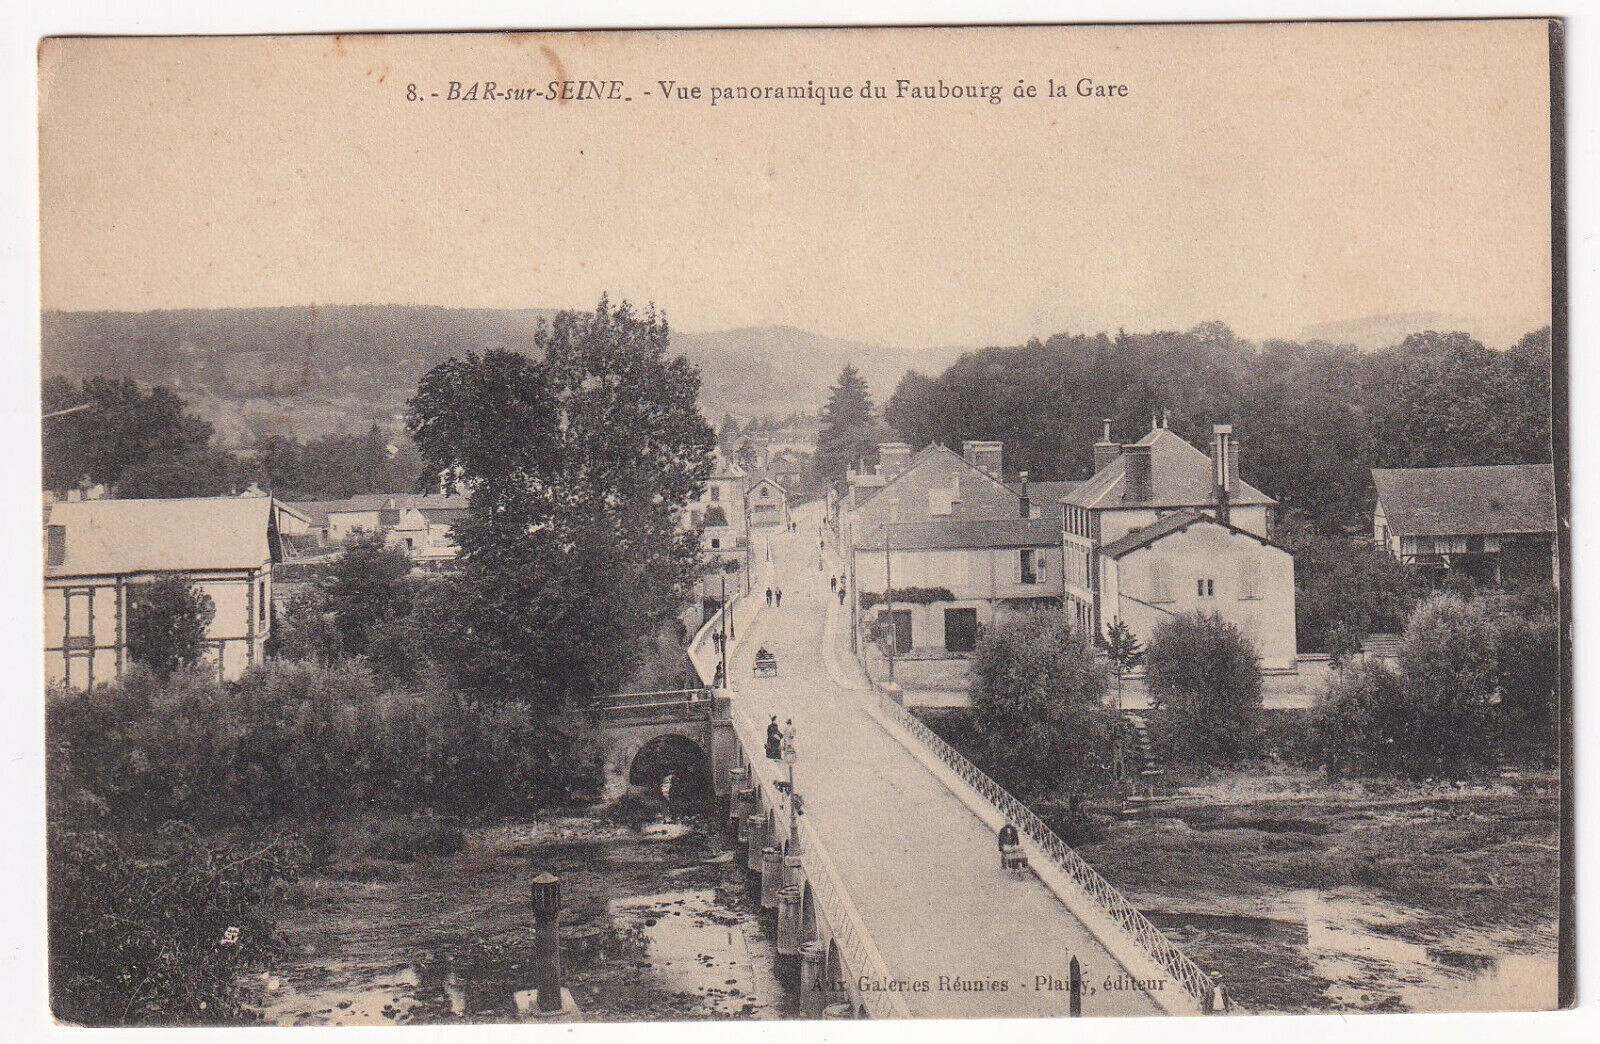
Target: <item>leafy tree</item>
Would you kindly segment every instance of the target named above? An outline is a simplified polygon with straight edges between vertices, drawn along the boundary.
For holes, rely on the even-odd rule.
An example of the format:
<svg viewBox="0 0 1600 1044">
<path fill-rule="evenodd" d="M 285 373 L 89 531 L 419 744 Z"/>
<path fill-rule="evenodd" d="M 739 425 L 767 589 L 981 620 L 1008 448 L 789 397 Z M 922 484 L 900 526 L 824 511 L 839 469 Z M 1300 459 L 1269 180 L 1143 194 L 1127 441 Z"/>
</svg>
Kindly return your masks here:
<svg viewBox="0 0 1600 1044">
<path fill-rule="evenodd" d="M 1107 671 L 1059 612 L 1031 612 L 1018 615 L 986 631 L 978 643 L 972 671 L 971 694 L 974 722 L 984 754 L 983 760 L 1003 786 L 1022 792 L 1045 790 L 1062 783 L 1084 783 L 1098 778 L 1110 754 L 1113 712 L 1104 706 L 1108 680 Z"/>
<path fill-rule="evenodd" d="M 422 487 L 423 463 L 414 445 L 404 436 L 391 437 L 374 424 L 363 434 L 333 434 L 302 443 L 280 436 L 269 436 L 257 443 L 254 463 L 244 471 L 261 486 L 283 499 L 340 499 L 365 493 L 414 491 Z"/>
<path fill-rule="evenodd" d="M 1340 776 L 1369 771 L 1405 772 L 1412 768 L 1404 740 L 1407 690 L 1403 677 L 1381 661 L 1367 661 L 1336 672 L 1311 708 L 1309 724 L 1311 749 L 1331 775 Z"/>
<path fill-rule="evenodd" d="M 1257 654 L 1248 637 L 1218 614 L 1194 612 L 1164 618 L 1151 638 L 1146 654 L 1147 683 L 1153 705 L 1162 715 L 1152 727 L 1153 739 L 1168 755 L 1179 760 L 1202 762 L 1226 762 L 1257 754 L 1262 746 L 1262 688 Z"/>
<path fill-rule="evenodd" d="M 874 407 L 867 384 L 853 365 L 846 364 L 821 414 L 822 427 L 819 433 L 813 462 L 814 468 L 823 481 L 830 484 L 843 479 L 847 468 L 859 460 L 875 461 L 879 430 L 874 421 Z"/>
<path fill-rule="evenodd" d="M 116 484 L 117 496 L 130 498 L 177 498 L 227 495 L 239 487 L 239 463 L 231 454 L 208 447 L 200 447 L 169 457 L 151 457 L 132 464 L 122 472 Z"/>
<path fill-rule="evenodd" d="M 212 425 L 187 413 L 183 401 L 168 388 L 157 387 L 145 392 L 133 380 L 96 377 L 80 382 L 58 376 L 43 382 L 41 403 L 44 414 L 70 410 L 42 420 L 43 489 L 68 490 L 86 478 L 90 483 L 118 484 L 129 469 L 142 468 L 147 474 L 168 461 L 183 461 L 186 477 L 195 465 L 222 466 L 231 458 L 204 455 L 213 432 Z M 200 483 L 209 488 L 218 482 L 208 475 Z"/>
<path fill-rule="evenodd" d="M 416 585 L 412 578 L 410 561 L 403 548 L 388 545 L 382 532 L 362 532 L 346 540 L 343 551 L 333 562 L 323 588 L 328 611 L 332 613 L 340 645 L 346 654 L 363 654 L 368 651 L 379 630 L 390 621 L 410 615 Z"/>
<path fill-rule="evenodd" d="M 635 670 L 643 642 L 677 611 L 699 569 L 698 537 L 677 525 L 680 513 L 709 477 L 713 433 L 698 412 L 699 373 L 680 355 L 671 355 L 668 323 L 652 309 L 642 314 L 603 298 L 592 314 L 564 312 L 535 333 L 539 359 L 499 350 L 445 362 L 425 375 L 410 406 L 408 426 L 429 468 L 455 487 L 470 489 L 470 512 L 452 531 L 461 551 L 456 568 L 430 591 L 426 611 L 436 653 L 460 684 L 474 692 L 516 697 L 539 707 L 582 706 L 619 685 Z"/>
<path fill-rule="evenodd" d="M 1328 653 L 1336 665 L 1359 651 L 1361 640 L 1366 634 L 1402 631 L 1412 611 L 1428 593 L 1428 581 L 1420 571 L 1384 551 L 1340 535 L 1331 535 L 1316 527 L 1304 513 L 1290 512 L 1276 525 L 1273 538 L 1294 556 L 1295 568 L 1297 642 L 1302 651 Z"/>
<path fill-rule="evenodd" d="M 131 660 L 149 666 L 159 677 L 166 678 L 176 670 L 199 663 L 204 653 L 206 632 L 215 614 L 214 601 L 181 575 L 168 573 L 131 587 L 128 594 L 128 619 L 126 646 Z"/>
<path fill-rule="evenodd" d="M 1494 622 L 1484 604 L 1441 593 L 1424 602 L 1411 617 L 1397 662 L 1406 683 L 1408 700 L 1398 739 L 1418 775 L 1452 774 L 1485 763 L 1491 756 L 1499 666 Z"/>
<path fill-rule="evenodd" d="M 1559 756 L 1562 668 L 1559 619 L 1553 612 L 1530 616 L 1506 614 L 1497 621 L 1495 646 L 1497 651 L 1495 684 L 1499 694 L 1498 713 L 1505 752 L 1520 753 L 1548 766 Z"/>
</svg>

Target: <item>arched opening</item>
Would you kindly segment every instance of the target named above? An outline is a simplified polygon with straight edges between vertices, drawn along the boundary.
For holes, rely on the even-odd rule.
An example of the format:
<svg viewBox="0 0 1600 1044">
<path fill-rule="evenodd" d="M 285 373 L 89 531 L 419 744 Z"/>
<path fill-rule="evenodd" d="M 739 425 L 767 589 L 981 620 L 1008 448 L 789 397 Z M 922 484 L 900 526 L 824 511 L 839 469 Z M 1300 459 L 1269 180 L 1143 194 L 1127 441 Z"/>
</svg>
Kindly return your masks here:
<svg viewBox="0 0 1600 1044">
<path fill-rule="evenodd" d="M 682 735 L 668 734 L 651 739 L 634 755 L 628 771 L 629 786 L 641 788 L 659 800 L 663 779 L 671 774 L 670 800 L 675 809 L 703 806 L 713 799 L 710 760 L 698 743 Z"/>
<path fill-rule="evenodd" d="M 826 1000 L 828 1004 L 848 1002 L 848 996 L 844 986 L 844 969 L 840 952 L 836 940 L 830 939 L 828 943 L 824 980 L 826 988 Z"/>
</svg>

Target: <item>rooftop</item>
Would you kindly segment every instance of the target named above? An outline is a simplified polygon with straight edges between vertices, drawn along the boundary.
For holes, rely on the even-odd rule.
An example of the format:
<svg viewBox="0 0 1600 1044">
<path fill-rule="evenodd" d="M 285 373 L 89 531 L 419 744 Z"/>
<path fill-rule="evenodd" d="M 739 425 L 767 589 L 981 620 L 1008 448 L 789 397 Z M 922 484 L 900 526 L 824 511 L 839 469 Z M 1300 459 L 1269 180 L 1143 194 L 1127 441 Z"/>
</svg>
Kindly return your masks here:
<svg viewBox="0 0 1600 1044">
<path fill-rule="evenodd" d="M 45 578 L 185 571 L 257 569 L 272 558 L 267 534 L 274 500 L 265 496 L 174 499 L 108 499 L 51 504 L 45 524 L 63 527 L 62 558 L 56 565 L 46 561 Z"/>
<path fill-rule="evenodd" d="M 1126 506 L 1145 508 L 1178 508 L 1199 506 L 1214 502 L 1212 458 L 1166 428 L 1156 428 L 1134 444 L 1149 447 L 1151 459 L 1151 499 Z M 1125 452 L 1062 498 L 1070 505 L 1088 508 L 1110 508 L 1123 506 L 1126 456 Z M 1277 502 L 1241 479 L 1229 502 L 1234 506 L 1271 505 Z"/>
<path fill-rule="evenodd" d="M 1373 482 L 1389 529 L 1398 535 L 1449 536 L 1486 534 L 1551 533 L 1556 529 L 1556 503 L 1554 469 L 1550 464 L 1533 464 L 1405 469 L 1372 469 Z"/>
<path fill-rule="evenodd" d="M 888 528 L 890 547 L 895 551 L 908 550 L 1022 548 L 1059 545 L 1061 538 L 1060 520 L 1011 518 L 991 519 L 960 519 L 952 518 L 891 524 Z M 857 550 L 883 550 L 883 527 L 878 527 L 860 534 L 871 543 L 858 545 Z"/>
</svg>

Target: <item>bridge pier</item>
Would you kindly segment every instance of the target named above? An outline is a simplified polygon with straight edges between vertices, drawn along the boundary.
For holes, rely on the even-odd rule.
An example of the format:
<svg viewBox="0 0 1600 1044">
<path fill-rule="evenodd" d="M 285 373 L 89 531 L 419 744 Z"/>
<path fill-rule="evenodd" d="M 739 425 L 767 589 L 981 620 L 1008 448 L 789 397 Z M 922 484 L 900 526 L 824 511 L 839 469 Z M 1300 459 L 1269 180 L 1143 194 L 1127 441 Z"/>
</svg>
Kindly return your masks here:
<svg viewBox="0 0 1600 1044">
<path fill-rule="evenodd" d="M 778 908 L 778 893 L 782 886 L 783 858 L 776 848 L 769 845 L 762 850 L 761 871 L 760 904 L 764 911 Z"/>
<path fill-rule="evenodd" d="M 751 820 L 759 818 L 759 794 L 755 787 L 748 787 L 739 792 L 738 813 L 736 820 L 736 837 L 741 842 L 748 842 Z"/>
<path fill-rule="evenodd" d="M 732 718 L 730 690 L 726 688 L 713 690 L 709 751 L 714 793 L 719 797 L 737 789 L 740 784 L 734 774 L 741 761 L 741 751 Z M 748 784 L 748 774 L 745 774 L 743 786 Z"/>
<path fill-rule="evenodd" d="M 741 810 L 742 792 L 749 787 L 749 772 L 747 768 L 740 767 L 729 770 L 727 785 L 728 802 L 727 825 L 729 831 L 736 835 L 740 818 L 744 814 Z"/>
<path fill-rule="evenodd" d="M 759 874 L 762 868 L 762 852 L 766 845 L 766 821 L 764 816 L 758 813 L 746 816 L 746 840 L 747 844 L 746 867 L 748 871 Z"/>
<path fill-rule="evenodd" d="M 828 985 L 825 981 L 825 946 L 822 942 L 812 941 L 800 946 L 800 1012 L 805 1019 L 820 1019 L 828 1003 Z"/>
</svg>

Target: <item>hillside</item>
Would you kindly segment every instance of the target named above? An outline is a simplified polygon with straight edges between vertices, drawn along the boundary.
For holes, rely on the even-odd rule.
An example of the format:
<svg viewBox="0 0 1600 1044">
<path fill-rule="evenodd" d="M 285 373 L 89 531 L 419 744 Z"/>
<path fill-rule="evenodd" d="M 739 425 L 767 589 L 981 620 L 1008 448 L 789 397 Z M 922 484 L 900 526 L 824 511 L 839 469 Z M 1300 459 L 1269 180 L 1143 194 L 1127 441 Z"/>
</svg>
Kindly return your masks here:
<svg viewBox="0 0 1600 1044">
<path fill-rule="evenodd" d="M 175 388 L 216 427 L 223 445 L 247 445 L 266 433 L 291 433 L 303 438 L 369 426 L 396 427 L 421 374 L 454 354 L 500 348 L 531 352 L 536 324 L 556 314 L 550 309 L 503 310 L 397 306 L 294 307 L 135 312 L 49 312 L 43 316 L 43 365 L 45 375 L 128 377 Z M 781 326 L 673 335 L 674 345 L 702 369 L 702 411 L 714 421 L 726 412 L 744 416 L 817 411 L 842 366 L 853 361 L 867 374 L 876 396 L 886 399 L 902 371 L 898 352 Z"/>
</svg>

